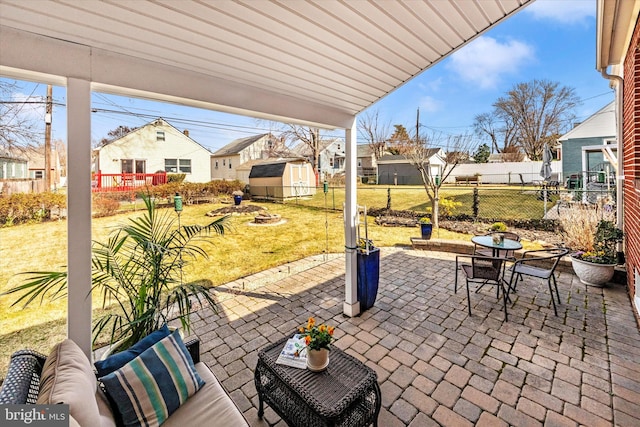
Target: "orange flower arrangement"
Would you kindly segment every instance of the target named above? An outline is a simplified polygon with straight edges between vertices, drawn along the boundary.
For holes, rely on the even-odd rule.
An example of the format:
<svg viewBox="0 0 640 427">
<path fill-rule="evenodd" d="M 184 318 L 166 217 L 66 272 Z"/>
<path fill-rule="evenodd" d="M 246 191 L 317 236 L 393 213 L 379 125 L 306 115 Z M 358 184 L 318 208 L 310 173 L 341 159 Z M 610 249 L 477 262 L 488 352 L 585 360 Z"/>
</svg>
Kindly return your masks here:
<svg viewBox="0 0 640 427">
<path fill-rule="evenodd" d="M 305 345 L 311 350 L 318 350 L 323 348 L 330 349 L 330 345 L 334 338 L 333 337 L 335 327 L 324 324 L 317 326 L 314 317 L 309 317 L 306 327 L 303 326 L 299 327 L 299 333 L 305 337 Z"/>
</svg>

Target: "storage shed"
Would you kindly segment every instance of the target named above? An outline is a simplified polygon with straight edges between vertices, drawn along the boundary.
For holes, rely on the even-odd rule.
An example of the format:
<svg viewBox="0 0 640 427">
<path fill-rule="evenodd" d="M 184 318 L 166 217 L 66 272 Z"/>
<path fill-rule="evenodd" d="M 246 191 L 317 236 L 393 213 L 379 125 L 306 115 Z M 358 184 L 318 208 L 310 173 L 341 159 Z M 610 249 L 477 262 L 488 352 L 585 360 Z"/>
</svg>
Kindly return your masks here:
<svg viewBox="0 0 640 427">
<path fill-rule="evenodd" d="M 273 200 L 282 200 L 295 197 L 310 196 L 314 195 L 316 191 L 315 184 L 315 177 L 310 163 L 303 159 L 281 159 L 274 161 L 268 161 L 258 164 L 253 165 L 249 177 L 250 191 L 252 198 L 257 198 Z"/>
</svg>

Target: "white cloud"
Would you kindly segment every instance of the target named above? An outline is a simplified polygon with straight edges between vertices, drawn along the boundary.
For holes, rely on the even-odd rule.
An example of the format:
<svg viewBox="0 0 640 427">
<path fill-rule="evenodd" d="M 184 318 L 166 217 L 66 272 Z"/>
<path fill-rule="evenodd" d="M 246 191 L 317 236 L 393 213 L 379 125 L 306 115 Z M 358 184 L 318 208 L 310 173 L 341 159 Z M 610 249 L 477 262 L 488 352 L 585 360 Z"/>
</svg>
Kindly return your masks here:
<svg viewBox="0 0 640 427">
<path fill-rule="evenodd" d="M 501 43 L 492 37 L 482 36 L 451 55 L 448 67 L 463 80 L 477 85 L 483 89 L 494 88 L 502 76 L 515 73 L 524 63 L 534 60 L 534 51 L 533 47 L 523 42 L 512 40 L 505 43 Z"/>
<path fill-rule="evenodd" d="M 419 101 L 419 107 L 421 111 L 428 112 L 435 112 L 440 110 L 442 103 L 436 99 L 430 96 L 422 96 Z"/>
<path fill-rule="evenodd" d="M 424 91 L 431 92 L 435 92 L 439 91 L 444 83 L 444 81 L 442 77 L 437 77 L 437 78 L 419 82 L 419 88 Z"/>
<path fill-rule="evenodd" d="M 590 18 L 595 17 L 596 9 L 595 0 L 537 0 L 531 5 L 525 8 L 524 11 L 533 15 L 534 19 L 545 20 L 552 20 L 564 24 L 574 24 L 583 22 Z"/>
<path fill-rule="evenodd" d="M 46 99 L 40 96 L 28 95 L 19 92 L 11 93 L 11 101 L 16 104 L 15 108 L 12 112 L 19 114 L 24 119 L 31 121 L 44 121 Z M 17 105 L 20 103 L 25 103 L 22 105 Z"/>
</svg>

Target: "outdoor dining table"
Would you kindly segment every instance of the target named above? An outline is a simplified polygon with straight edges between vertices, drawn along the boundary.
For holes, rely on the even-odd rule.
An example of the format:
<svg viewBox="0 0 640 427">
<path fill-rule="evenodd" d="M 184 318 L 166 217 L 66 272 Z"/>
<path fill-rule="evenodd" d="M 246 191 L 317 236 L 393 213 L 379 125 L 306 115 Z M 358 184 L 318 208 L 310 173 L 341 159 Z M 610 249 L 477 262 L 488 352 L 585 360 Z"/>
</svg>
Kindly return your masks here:
<svg viewBox="0 0 640 427">
<path fill-rule="evenodd" d="M 474 243 L 481 246 L 492 249 L 492 256 L 496 257 L 500 257 L 500 251 L 513 251 L 521 249 L 523 247 L 521 243 L 517 241 L 505 238 L 499 243 L 494 243 L 492 235 L 482 235 L 480 236 L 475 236 L 470 240 Z"/>
</svg>

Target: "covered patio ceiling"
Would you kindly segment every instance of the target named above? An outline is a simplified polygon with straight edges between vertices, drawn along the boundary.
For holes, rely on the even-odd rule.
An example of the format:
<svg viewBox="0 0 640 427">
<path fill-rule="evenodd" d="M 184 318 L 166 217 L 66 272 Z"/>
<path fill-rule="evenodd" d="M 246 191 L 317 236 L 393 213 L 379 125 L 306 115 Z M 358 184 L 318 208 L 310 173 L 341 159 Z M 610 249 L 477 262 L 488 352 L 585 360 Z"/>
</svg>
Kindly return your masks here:
<svg viewBox="0 0 640 427">
<path fill-rule="evenodd" d="M 181 0 L 42 0 L 36 1 L 0 0 L 0 75 L 33 79 L 24 71 L 43 73 L 54 77 L 72 77 L 91 81 L 93 90 L 124 95 L 150 98 L 268 119 L 334 128 L 348 128 L 354 116 L 527 4 L 532 0 L 382 1 L 355 0 L 351 1 Z"/>
</svg>

